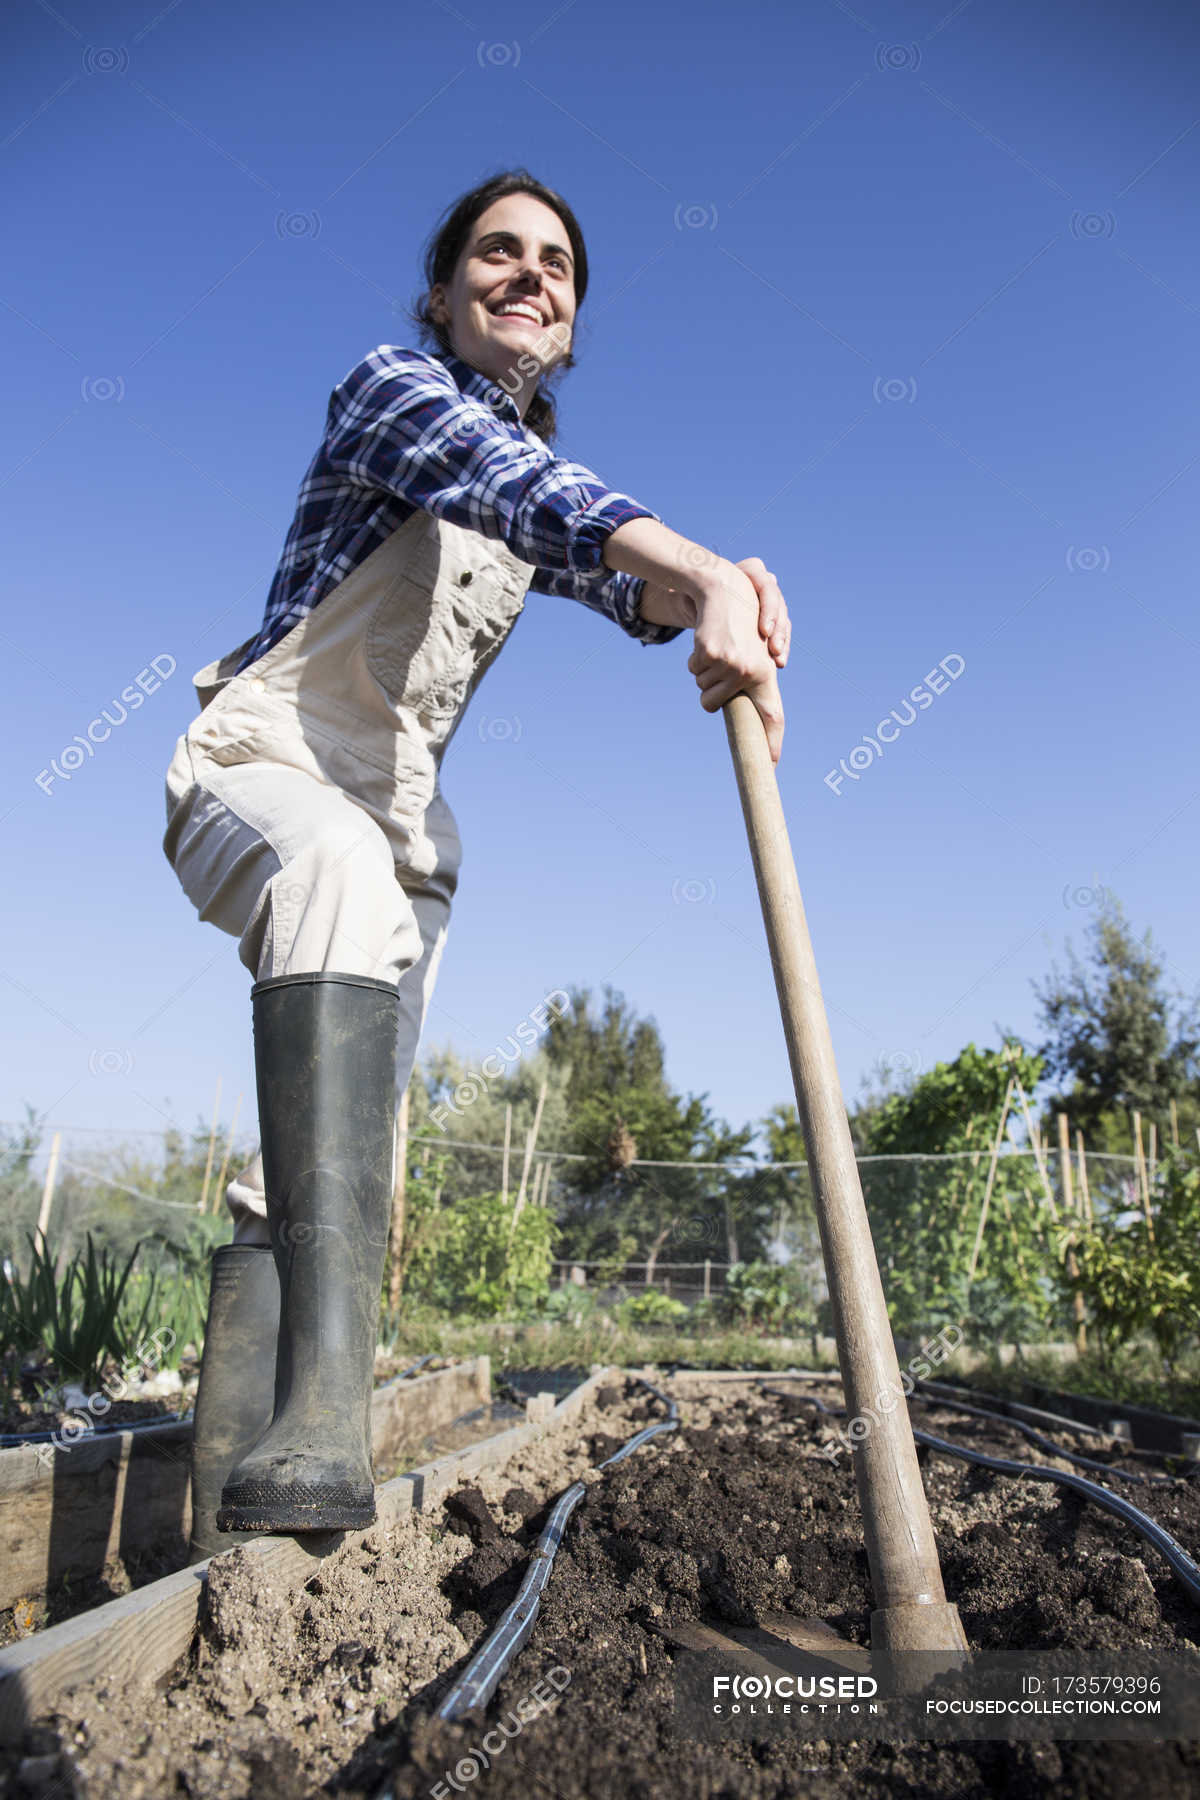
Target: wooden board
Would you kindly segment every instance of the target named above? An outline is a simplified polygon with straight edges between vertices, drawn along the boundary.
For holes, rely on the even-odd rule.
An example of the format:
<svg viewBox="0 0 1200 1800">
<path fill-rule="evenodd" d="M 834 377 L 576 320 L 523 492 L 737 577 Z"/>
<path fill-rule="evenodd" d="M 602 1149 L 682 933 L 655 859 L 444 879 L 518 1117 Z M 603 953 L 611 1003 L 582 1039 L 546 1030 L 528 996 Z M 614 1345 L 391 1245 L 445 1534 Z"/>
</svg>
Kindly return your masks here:
<svg viewBox="0 0 1200 1800">
<path fill-rule="evenodd" d="M 675 1371 L 668 1377 L 658 1377 L 667 1387 L 719 1385 L 733 1383 L 755 1383 L 767 1380 L 807 1379 L 840 1383 L 840 1372 L 836 1368 L 828 1370 L 765 1369 L 753 1370 L 715 1370 L 683 1369 Z"/>
<path fill-rule="evenodd" d="M 668 1626 L 656 1623 L 652 1626 L 658 1634 L 681 1648 L 697 1652 L 717 1651 L 728 1663 L 731 1671 L 758 1674 L 869 1674 L 870 1651 L 843 1638 L 823 1620 L 784 1613 L 766 1615 L 759 1626 L 722 1624 L 720 1628 L 698 1621 L 684 1621 Z"/>
<path fill-rule="evenodd" d="M 33 1721 L 56 1710 L 72 1690 L 102 1676 L 111 1683 L 154 1683 L 190 1650 L 208 1567 L 207 1560 L 0 1651 L 0 1745 L 16 1746 Z M 451 1488 L 483 1471 L 502 1467 L 516 1451 L 570 1421 L 598 1387 L 622 1373 L 611 1367 L 599 1370 L 559 1402 L 549 1420 L 519 1426 L 394 1479 L 376 1490 L 378 1526 L 392 1524 L 411 1510 L 423 1511 Z M 258 1558 L 272 1582 L 292 1590 L 306 1584 L 320 1560 L 356 1533 L 333 1532 L 292 1537 L 262 1537 L 242 1547 Z"/>
</svg>

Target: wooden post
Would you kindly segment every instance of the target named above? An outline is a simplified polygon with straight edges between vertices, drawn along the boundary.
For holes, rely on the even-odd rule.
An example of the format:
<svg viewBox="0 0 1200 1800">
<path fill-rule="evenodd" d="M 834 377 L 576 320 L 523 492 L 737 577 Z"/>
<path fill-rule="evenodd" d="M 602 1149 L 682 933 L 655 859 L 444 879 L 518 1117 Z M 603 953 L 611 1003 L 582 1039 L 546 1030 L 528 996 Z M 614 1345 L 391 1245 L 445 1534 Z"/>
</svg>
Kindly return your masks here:
<svg viewBox="0 0 1200 1800">
<path fill-rule="evenodd" d="M 227 1138 L 216 1185 L 214 1210 L 219 1211 L 222 1196 L 224 1192 L 227 1172 L 231 1154 L 233 1141 L 236 1130 L 244 1095 L 239 1093 L 235 1106 L 233 1118 Z"/>
<path fill-rule="evenodd" d="M 215 1141 L 221 1093 L 222 1078 L 218 1075 L 203 1183 L 200 1211 L 206 1212 L 209 1187 L 214 1155 Z M 219 1209 L 214 1207 L 214 1212 Z"/>
<path fill-rule="evenodd" d="M 1086 1156 L 1082 1130 L 1076 1129 L 1077 1165 L 1080 1192 L 1088 1226 L 1092 1227 L 1094 1222 L 1086 1162 Z"/>
<path fill-rule="evenodd" d="M 1073 1192 L 1068 1119 L 1064 1113 L 1058 1112 L 1057 1122 L 1063 1207 L 1066 1217 L 1071 1218 L 1075 1212 Z M 1083 1354 L 1087 1349 L 1086 1315 L 1082 1291 L 1078 1284 L 1079 1276 L 1077 1259 L 1073 1247 L 1068 1250 L 1066 1263 L 1068 1278 L 1073 1287 L 1073 1307 L 1076 1326 L 1076 1353 Z"/>
<path fill-rule="evenodd" d="M 512 1116 L 512 1107 L 510 1102 L 505 1104 L 505 1123 L 502 1166 L 502 1181 L 501 1190 L 503 1203 L 507 1206 L 510 1168 L 510 1155 Z"/>
<path fill-rule="evenodd" d="M 711 1291 L 711 1259 L 706 1258 L 704 1262 L 704 1273 L 703 1296 L 706 1301 L 710 1299 Z"/>
<path fill-rule="evenodd" d="M 61 1143 L 61 1133 L 57 1131 L 53 1134 L 34 1237 L 35 1247 L 44 1254 L 47 1246 L 47 1234 L 58 1167 Z"/>
<path fill-rule="evenodd" d="M 1132 1114 L 1136 1171 L 1143 1210 L 1146 1221 L 1149 1243 L 1154 1244 L 1154 1231 L 1151 1213 L 1149 1186 L 1142 1137 L 1140 1111 L 1134 1110 Z"/>
<path fill-rule="evenodd" d="M 983 1237 L 990 1199 L 997 1171 L 1000 1148 L 1011 1102 L 1015 1078 L 1010 1076 L 1007 1084 L 995 1137 L 992 1147 L 977 1231 L 970 1260 L 968 1275 L 968 1285 L 973 1281 Z"/>
<path fill-rule="evenodd" d="M 410 1088 L 406 1088 L 399 1102 L 395 1125 L 395 1151 L 393 1191 L 389 1241 L 390 1262 L 389 1281 L 389 1307 L 394 1313 L 400 1302 L 404 1275 L 403 1246 L 405 1222 L 410 1098 Z"/>
<path fill-rule="evenodd" d="M 907 1409 L 898 1403 L 903 1389 L 815 962 L 781 800 L 761 718 L 747 694 L 737 694 L 722 707 L 753 860 L 811 1176 L 849 1423 L 867 1427 L 861 1435 L 851 1429 L 852 1453 L 875 1603 L 871 1619 L 871 1648 L 888 1662 L 898 1662 L 906 1652 L 939 1652 L 951 1665 L 966 1661 L 968 1647 L 956 1606 L 947 1601 Z M 913 1679 L 899 1667 L 900 1683 Z"/>
<path fill-rule="evenodd" d="M 526 1196 L 528 1177 L 539 1130 L 548 1084 L 548 1078 L 544 1078 L 540 1088 L 533 1121 L 526 1138 L 521 1180 L 513 1215 L 513 1225 L 515 1225 L 526 1202 Z"/>
</svg>

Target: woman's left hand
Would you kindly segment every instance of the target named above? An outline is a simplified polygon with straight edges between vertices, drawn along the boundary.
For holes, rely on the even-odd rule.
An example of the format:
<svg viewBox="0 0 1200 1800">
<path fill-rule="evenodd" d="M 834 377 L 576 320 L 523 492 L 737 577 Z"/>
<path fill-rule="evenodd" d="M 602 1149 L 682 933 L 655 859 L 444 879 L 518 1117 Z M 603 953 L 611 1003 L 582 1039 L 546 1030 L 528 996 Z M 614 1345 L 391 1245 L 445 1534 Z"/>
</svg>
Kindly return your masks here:
<svg viewBox="0 0 1200 1800">
<path fill-rule="evenodd" d="M 750 557 L 734 565 L 746 573 L 759 596 L 759 634 L 766 642 L 769 653 L 778 668 L 783 668 L 786 664 L 790 647 L 791 623 L 786 603 L 774 574 L 767 569 L 761 558 Z"/>
</svg>

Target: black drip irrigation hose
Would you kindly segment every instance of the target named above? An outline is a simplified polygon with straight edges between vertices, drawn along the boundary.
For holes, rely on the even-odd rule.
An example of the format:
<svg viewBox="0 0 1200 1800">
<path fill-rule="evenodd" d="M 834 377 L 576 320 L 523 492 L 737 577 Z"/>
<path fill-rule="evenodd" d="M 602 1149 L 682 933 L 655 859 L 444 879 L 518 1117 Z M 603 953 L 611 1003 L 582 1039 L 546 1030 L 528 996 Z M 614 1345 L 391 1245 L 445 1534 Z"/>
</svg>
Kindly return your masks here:
<svg viewBox="0 0 1200 1800">
<path fill-rule="evenodd" d="M 489 1701 L 503 1673 L 532 1632 L 544 1590 L 570 1514 L 588 1490 L 583 1482 L 576 1482 L 560 1496 L 532 1554 L 530 1565 L 518 1594 L 456 1684 L 444 1698 L 435 1716 L 447 1720 L 456 1719 Z M 679 1421 L 677 1402 L 639 1376 L 636 1381 L 667 1406 L 669 1417 L 640 1431 L 598 1467 L 603 1470 L 617 1465 L 656 1435 L 677 1428 Z"/>
<path fill-rule="evenodd" d="M 936 1407 L 940 1406 L 952 1411 L 1003 1423 L 1018 1432 L 1040 1449 L 1085 1468 L 1089 1468 L 1118 1479 L 1140 1485 L 1173 1485 L 1177 1478 L 1167 1475 L 1126 1471 L 1067 1449 L 1027 1424 L 1008 1415 L 968 1405 L 917 1394 L 910 1397 L 923 1406 Z"/>
<path fill-rule="evenodd" d="M 991 1457 L 954 1445 L 914 1428 L 913 1435 L 917 1443 L 1001 1474 L 1028 1479 L 1047 1480 L 1072 1489 L 1129 1525 L 1162 1554 L 1195 1604 L 1200 1605 L 1200 1569 L 1179 1543 L 1154 1520 L 1127 1500 L 1082 1476 L 1041 1465 Z"/>
<path fill-rule="evenodd" d="M 1200 1605 L 1200 1569 L 1174 1537 L 1129 1501 L 1087 1478 L 1043 1465 L 993 1457 L 949 1442 L 913 1427 L 913 1438 L 918 1444 L 1006 1476 L 1052 1482 L 1071 1489 L 1128 1524 L 1163 1555 L 1194 1604 Z M 820 1413 L 835 1417 L 845 1416 L 845 1408 L 831 1408 L 816 1397 L 769 1389 L 760 1383 L 761 1391 L 812 1405 Z M 1011 1424 L 1006 1415 L 984 1414 Z M 1109 1474 L 1121 1472 L 1105 1469 Z M 1055 1454 L 1068 1454 L 1056 1449 Z"/>
<path fill-rule="evenodd" d="M 909 1399 L 924 1406 L 942 1408 L 995 1422 L 1009 1427 L 1046 1452 L 1085 1468 L 1138 1485 L 1173 1485 L 1180 1477 L 1127 1471 L 1070 1450 L 1021 1421 L 995 1411 L 914 1393 Z M 803 1398 L 808 1404 L 821 1405 L 813 1397 L 786 1394 L 777 1389 L 769 1389 L 760 1384 L 761 1391 L 792 1399 Z M 828 1412 L 828 1408 L 821 1406 L 820 1410 Z M 843 1409 L 835 1409 L 839 1416 Z"/>
</svg>

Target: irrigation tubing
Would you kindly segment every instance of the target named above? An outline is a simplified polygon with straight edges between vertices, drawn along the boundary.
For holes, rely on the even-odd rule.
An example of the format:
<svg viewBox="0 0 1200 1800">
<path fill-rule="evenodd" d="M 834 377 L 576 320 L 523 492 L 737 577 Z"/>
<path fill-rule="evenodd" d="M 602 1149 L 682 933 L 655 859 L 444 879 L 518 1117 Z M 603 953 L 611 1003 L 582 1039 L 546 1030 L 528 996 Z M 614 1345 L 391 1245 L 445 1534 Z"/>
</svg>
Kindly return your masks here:
<svg viewBox="0 0 1200 1800">
<path fill-rule="evenodd" d="M 997 1473 L 1015 1478 L 1049 1481 L 1073 1490 L 1131 1526 L 1164 1557 L 1194 1603 L 1200 1606 L 1200 1568 L 1177 1541 L 1153 1519 L 1130 1502 L 1087 1478 L 1043 1465 L 993 1457 L 946 1441 L 913 1427 L 913 1436 L 916 1443 Z M 844 1416 L 845 1408 L 831 1408 L 814 1396 L 786 1395 L 787 1399 L 801 1399 L 828 1416 Z M 1005 1415 L 990 1415 L 1010 1423 Z"/>
<path fill-rule="evenodd" d="M 993 1411 L 927 1396 L 914 1394 L 911 1398 L 923 1405 L 933 1407 L 941 1406 L 952 1411 L 1003 1423 L 1018 1432 L 1040 1449 L 1076 1464 L 1125 1481 L 1141 1485 L 1172 1485 L 1177 1478 L 1167 1475 L 1149 1474 L 1127 1471 L 1069 1450 L 1022 1421 Z"/>
<path fill-rule="evenodd" d="M 437 1717 L 450 1721 L 488 1703 L 508 1665 L 530 1636 L 540 1607 L 541 1598 L 570 1515 L 588 1488 L 578 1480 L 559 1497 L 533 1552 L 530 1565 L 517 1596 L 437 1710 Z M 643 1429 L 598 1467 L 603 1470 L 617 1465 L 658 1434 L 677 1428 L 679 1421 L 677 1402 L 639 1376 L 637 1382 L 668 1407 L 668 1417 Z"/>
<path fill-rule="evenodd" d="M 925 1406 L 938 1407 L 999 1423 L 1009 1427 L 1046 1452 L 1085 1468 L 1138 1485 L 1173 1485 L 1178 1477 L 1127 1471 L 1070 1450 L 1021 1421 L 995 1411 L 914 1393 L 909 1399 Z M 775 1389 L 761 1388 L 762 1391 L 793 1399 L 800 1398 L 826 1412 L 831 1410 L 809 1396 L 801 1397 Z M 835 1416 L 840 1416 L 844 1409 L 834 1409 Z"/>
</svg>

